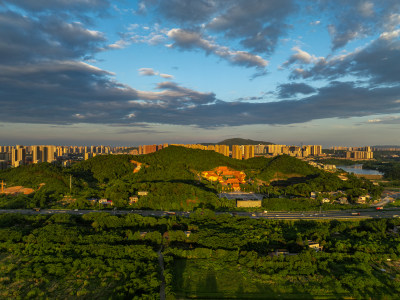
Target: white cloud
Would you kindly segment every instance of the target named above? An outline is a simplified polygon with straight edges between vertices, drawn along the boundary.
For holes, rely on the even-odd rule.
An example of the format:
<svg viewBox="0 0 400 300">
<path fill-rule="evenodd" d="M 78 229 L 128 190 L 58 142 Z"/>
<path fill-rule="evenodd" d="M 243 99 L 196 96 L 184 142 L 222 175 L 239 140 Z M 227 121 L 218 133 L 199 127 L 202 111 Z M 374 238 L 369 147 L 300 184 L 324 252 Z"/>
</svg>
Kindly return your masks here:
<svg viewBox="0 0 400 300">
<path fill-rule="evenodd" d="M 169 74 L 165 74 L 161 73 L 160 76 L 160 77 L 168 79 L 173 79 L 174 77 L 174 76 Z"/>
<path fill-rule="evenodd" d="M 79 119 L 85 119 L 85 116 L 78 113 L 77 113 L 72 116 Z"/>
<path fill-rule="evenodd" d="M 165 40 L 166 39 L 164 35 L 156 34 L 152 36 L 148 39 L 148 44 L 153 45 L 157 45 L 163 43 Z"/>
<path fill-rule="evenodd" d="M 169 79 L 173 79 L 175 77 L 172 75 L 164 73 L 160 73 L 159 71 L 155 71 L 154 69 L 150 68 L 140 68 L 138 71 L 140 76 L 159 76 L 163 78 Z"/>
<path fill-rule="evenodd" d="M 144 76 L 154 76 L 158 75 L 158 72 L 156 72 L 151 68 L 141 68 L 137 71 L 139 71 L 139 75 Z"/>
<path fill-rule="evenodd" d="M 108 47 L 106 48 L 113 49 L 122 49 L 127 47 L 132 43 L 126 40 L 120 39 L 122 40 L 119 40 L 112 44 L 108 45 Z"/>
<path fill-rule="evenodd" d="M 127 30 L 132 31 L 138 28 L 139 26 L 139 24 L 133 23 L 135 24 L 130 24 L 127 28 Z"/>
<path fill-rule="evenodd" d="M 302 50 L 298 47 L 294 47 L 291 49 L 297 53 L 292 54 L 288 60 L 282 65 L 282 67 L 286 67 L 294 63 L 299 62 L 303 64 L 309 64 L 314 63 L 314 64 L 323 62 L 326 59 L 323 57 L 317 57 L 314 55 L 312 55 L 307 52 Z"/>
<path fill-rule="evenodd" d="M 383 32 L 380 36 L 381 39 L 390 40 L 392 40 L 399 37 L 400 35 L 400 29 L 397 29 L 399 30 L 395 30 L 390 32 Z"/>
<path fill-rule="evenodd" d="M 204 50 L 207 54 L 212 53 L 219 57 L 227 60 L 231 63 L 237 65 L 241 65 L 247 67 L 251 67 L 264 68 L 268 65 L 268 61 L 262 58 L 261 56 L 252 54 L 248 52 L 242 51 L 235 51 L 228 48 L 228 47 L 219 45 L 214 41 L 210 38 L 203 37 L 201 33 L 193 31 L 189 31 L 178 28 L 175 28 L 168 31 L 167 36 L 174 41 L 172 44 L 166 45 L 167 47 L 172 48 L 176 47 L 185 50 L 200 49 Z"/>
<path fill-rule="evenodd" d="M 297 47 L 295 47 L 291 50 L 298 52 L 294 54 L 293 53 L 292 57 L 296 58 L 296 59 L 301 61 L 304 63 L 308 64 L 315 60 L 315 57 Z"/>
<path fill-rule="evenodd" d="M 371 123 L 379 123 L 383 121 L 380 119 L 371 119 L 366 122 Z"/>
<path fill-rule="evenodd" d="M 398 124 L 400 120 L 400 116 L 389 115 L 381 118 L 371 119 L 370 119 L 366 122 L 369 124 Z"/>
</svg>

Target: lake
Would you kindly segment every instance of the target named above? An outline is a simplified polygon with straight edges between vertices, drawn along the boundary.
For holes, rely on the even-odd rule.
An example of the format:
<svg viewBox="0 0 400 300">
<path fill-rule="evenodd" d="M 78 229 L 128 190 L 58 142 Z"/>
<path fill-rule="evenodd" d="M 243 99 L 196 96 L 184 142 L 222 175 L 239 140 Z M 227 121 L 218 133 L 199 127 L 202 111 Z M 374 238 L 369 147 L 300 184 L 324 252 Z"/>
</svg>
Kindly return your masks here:
<svg viewBox="0 0 400 300">
<path fill-rule="evenodd" d="M 357 164 L 359 165 L 346 166 L 342 166 L 338 165 L 335 167 L 342 169 L 347 172 L 356 174 L 369 175 L 382 175 L 384 174 L 380 172 L 375 170 L 362 169 L 362 164 Z"/>
</svg>

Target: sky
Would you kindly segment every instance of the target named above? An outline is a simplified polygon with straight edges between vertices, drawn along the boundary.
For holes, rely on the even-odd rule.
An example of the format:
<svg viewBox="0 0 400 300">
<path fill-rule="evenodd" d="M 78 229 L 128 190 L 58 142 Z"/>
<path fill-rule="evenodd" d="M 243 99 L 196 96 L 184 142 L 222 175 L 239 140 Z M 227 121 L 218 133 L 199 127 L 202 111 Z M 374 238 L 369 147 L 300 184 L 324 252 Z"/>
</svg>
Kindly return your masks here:
<svg viewBox="0 0 400 300">
<path fill-rule="evenodd" d="M 180 0 L 145 0 L 141 1 L 119 0 L 0 0 L 0 145 L 31 144 L 136 146 L 141 144 L 217 142 L 228 138 L 239 137 L 290 145 L 315 144 L 330 146 L 400 145 L 400 2 L 396 0 Z"/>
</svg>

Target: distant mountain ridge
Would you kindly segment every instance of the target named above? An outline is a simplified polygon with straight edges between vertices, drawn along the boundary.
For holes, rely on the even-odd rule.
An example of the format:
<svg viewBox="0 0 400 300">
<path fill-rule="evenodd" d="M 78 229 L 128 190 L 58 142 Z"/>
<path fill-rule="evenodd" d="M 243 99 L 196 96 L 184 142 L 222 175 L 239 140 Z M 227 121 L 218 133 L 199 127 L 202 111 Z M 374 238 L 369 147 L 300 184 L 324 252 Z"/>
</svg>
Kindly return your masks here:
<svg viewBox="0 0 400 300">
<path fill-rule="evenodd" d="M 228 146 L 237 145 L 257 145 L 261 144 L 266 145 L 271 145 L 274 143 L 262 141 L 257 141 L 249 139 L 237 138 L 230 138 L 232 139 L 227 139 L 220 142 L 214 143 L 201 143 L 204 145 L 230 145 Z"/>
<path fill-rule="evenodd" d="M 370 147 L 377 148 L 400 148 L 400 145 L 375 145 L 373 146 Z"/>
</svg>

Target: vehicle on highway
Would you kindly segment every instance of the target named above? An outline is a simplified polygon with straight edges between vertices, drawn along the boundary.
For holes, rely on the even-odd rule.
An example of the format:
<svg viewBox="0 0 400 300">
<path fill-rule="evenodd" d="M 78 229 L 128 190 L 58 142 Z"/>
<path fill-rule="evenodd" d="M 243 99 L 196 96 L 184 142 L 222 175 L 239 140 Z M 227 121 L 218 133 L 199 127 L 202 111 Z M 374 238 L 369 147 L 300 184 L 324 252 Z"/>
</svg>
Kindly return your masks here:
<svg viewBox="0 0 400 300">
<path fill-rule="evenodd" d="M 32 208 L 33 211 L 40 211 L 42 209 L 38 208 Z"/>
<path fill-rule="evenodd" d="M 168 215 L 175 215 L 177 213 L 173 212 L 169 212 L 169 211 L 165 213 Z"/>
<path fill-rule="evenodd" d="M 377 209 L 375 210 L 383 210 L 383 206 L 379 206 L 375 208 Z"/>
<path fill-rule="evenodd" d="M 266 210 L 264 210 L 263 213 L 266 214 L 269 212 Z"/>
<path fill-rule="evenodd" d="M 351 215 L 355 216 L 360 215 L 360 212 L 352 212 Z"/>
</svg>

